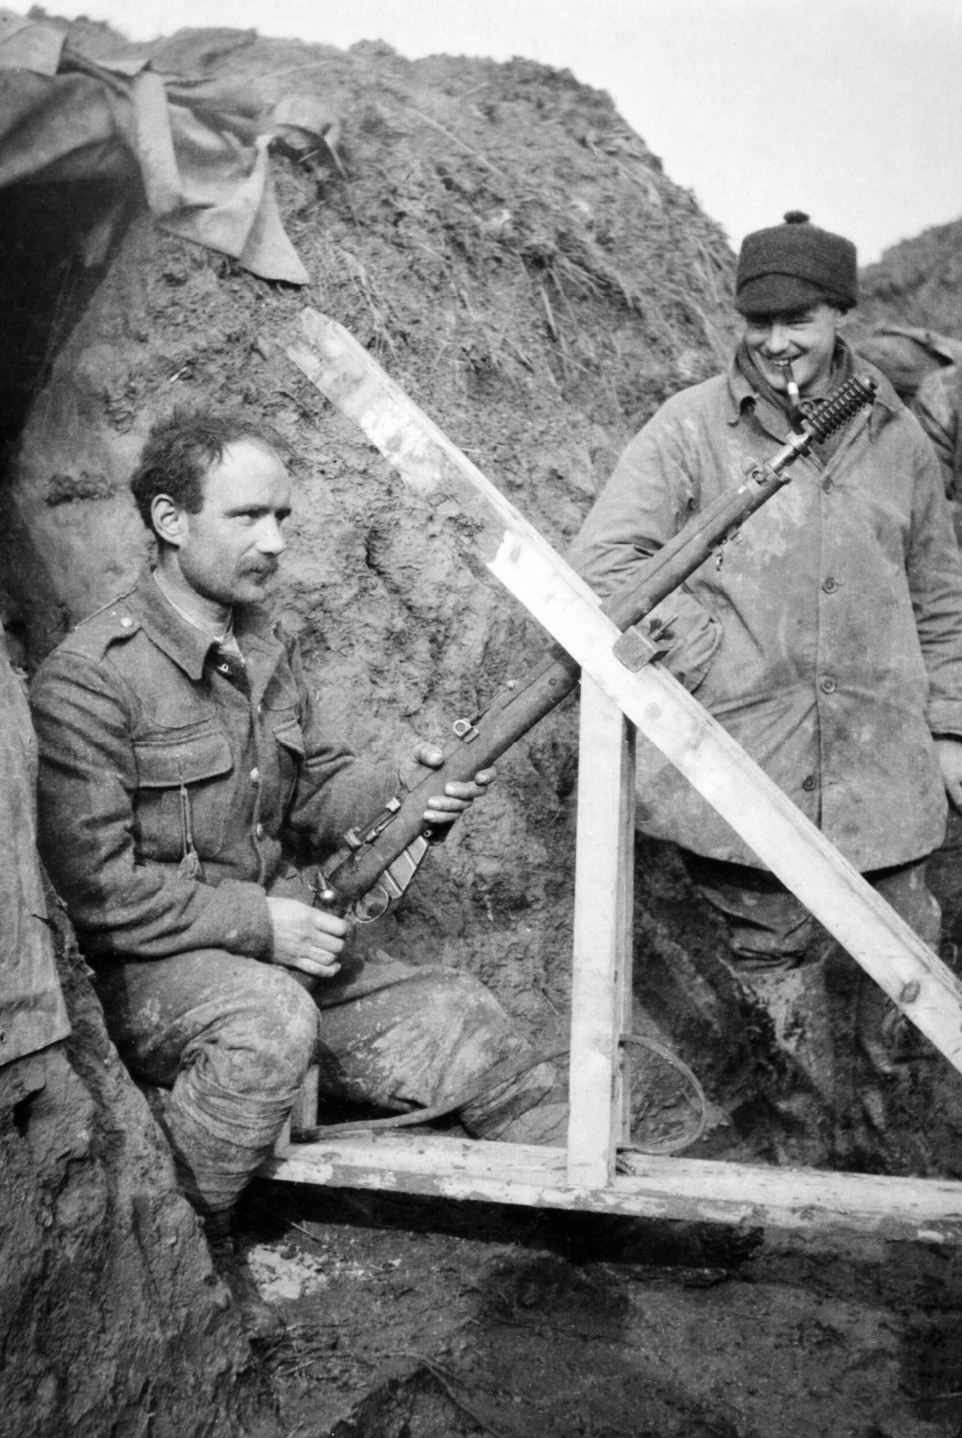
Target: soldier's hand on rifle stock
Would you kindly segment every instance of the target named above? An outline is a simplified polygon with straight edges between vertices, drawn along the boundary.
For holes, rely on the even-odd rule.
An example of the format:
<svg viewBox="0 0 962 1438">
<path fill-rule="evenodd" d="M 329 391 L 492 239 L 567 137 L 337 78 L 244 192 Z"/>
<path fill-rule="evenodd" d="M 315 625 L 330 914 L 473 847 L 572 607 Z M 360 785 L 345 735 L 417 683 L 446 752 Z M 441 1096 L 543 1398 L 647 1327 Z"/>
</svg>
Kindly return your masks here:
<svg viewBox="0 0 962 1438">
<path fill-rule="evenodd" d="M 343 949 L 349 923 L 342 918 L 294 899 L 270 896 L 267 900 L 273 932 L 273 949 L 271 961 L 317 978 L 332 978 L 340 969 L 337 957 Z"/>
<path fill-rule="evenodd" d="M 476 799 L 482 797 L 497 775 L 494 768 L 478 771 L 473 781 L 446 783 L 443 794 L 430 796 L 424 815 L 425 821 L 432 824 L 450 824 Z M 416 764 L 438 769 L 443 764 L 444 756 L 438 746 L 425 742 L 420 742 L 416 747 L 413 759 L 401 766 L 401 781 L 409 786 Z"/>
<path fill-rule="evenodd" d="M 955 808 L 962 810 L 962 738 L 945 736 L 936 738 L 935 742 L 941 767 L 944 785 L 948 796 Z"/>
</svg>

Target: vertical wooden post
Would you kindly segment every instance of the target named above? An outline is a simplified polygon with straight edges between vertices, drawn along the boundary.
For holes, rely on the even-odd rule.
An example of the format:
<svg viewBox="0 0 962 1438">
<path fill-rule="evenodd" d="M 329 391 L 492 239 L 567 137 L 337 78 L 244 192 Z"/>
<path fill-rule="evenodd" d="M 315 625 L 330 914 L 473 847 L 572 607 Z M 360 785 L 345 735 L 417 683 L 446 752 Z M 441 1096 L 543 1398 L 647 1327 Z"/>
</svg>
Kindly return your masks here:
<svg viewBox="0 0 962 1438">
<path fill-rule="evenodd" d="M 626 1056 L 617 1041 L 630 1023 L 634 820 L 634 739 L 619 709 L 585 673 L 581 683 L 570 1077 L 570 1118 L 568 1136 L 568 1181 L 574 1185 L 605 1187 L 613 1176 L 616 1147 L 623 1139 L 627 1120 L 623 1098 Z"/>
<path fill-rule="evenodd" d="M 307 1129 L 316 1125 L 318 1121 L 319 1089 L 319 1066 L 313 1063 L 308 1070 L 291 1114 L 291 1126 L 295 1129 Z"/>
</svg>

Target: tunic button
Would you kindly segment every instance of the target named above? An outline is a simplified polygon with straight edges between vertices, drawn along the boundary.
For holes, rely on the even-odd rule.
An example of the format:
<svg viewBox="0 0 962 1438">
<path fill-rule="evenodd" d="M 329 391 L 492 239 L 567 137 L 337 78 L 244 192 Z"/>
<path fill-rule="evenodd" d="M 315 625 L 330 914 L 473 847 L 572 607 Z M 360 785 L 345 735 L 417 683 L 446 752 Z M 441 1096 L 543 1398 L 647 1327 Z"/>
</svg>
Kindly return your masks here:
<svg viewBox="0 0 962 1438">
<path fill-rule="evenodd" d="M 838 587 L 837 581 L 836 581 L 831 577 L 827 577 L 823 584 L 823 590 L 827 593 L 833 593 Z"/>
<path fill-rule="evenodd" d="M 814 775 L 809 775 L 802 781 L 802 789 L 808 792 L 810 792 L 815 789 L 817 781 Z"/>
<path fill-rule="evenodd" d="M 837 687 L 837 682 L 831 677 L 826 677 L 821 682 L 821 687 L 824 693 L 829 694 L 834 693 Z"/>
<path fill-rule="evenodd" d="M 833 481 L 829 478 L 825 478 L 822 483 L 823 491 L 827 493 L 831 492 L 833 485 Z"/>
<path fill-rule="evenodd" d="M 129 617 L 122 617 L 120 622 L 121 627 L 128 628 L 132 627 L 134 621 Z"/>
<path fill-rule="evenodd" d="M 260 775 L 258 767 L 254 767 L 251 771 L 250 776 L 250 780 L 253 785 L 258 785 L 260 781 Z"/>
<path fill-rule="evenodd" d="M 258 839 L 262 839 L 264 834 L 264 828 L 262 823 L 257 823 L 255 827 L 255 837 Z"/>
</svg>

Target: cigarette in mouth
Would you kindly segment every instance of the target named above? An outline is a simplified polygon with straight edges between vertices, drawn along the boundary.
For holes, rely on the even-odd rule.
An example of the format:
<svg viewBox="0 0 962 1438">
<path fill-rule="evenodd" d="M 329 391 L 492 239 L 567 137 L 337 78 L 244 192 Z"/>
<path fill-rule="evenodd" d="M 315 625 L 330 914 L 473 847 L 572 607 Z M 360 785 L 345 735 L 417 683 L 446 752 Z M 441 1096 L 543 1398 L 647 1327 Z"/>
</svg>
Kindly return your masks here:
<svg viewBox="0 0 962 1438">
<path fill-rule="evenodd" d="M 787 362 L 784 367 L 786 378 L 786 388 L 790 403 L 794 410 L 798 405 L 800 394 L 798 385 L 794 377 L 792 369 L 791 362 Z"/>
</svg>

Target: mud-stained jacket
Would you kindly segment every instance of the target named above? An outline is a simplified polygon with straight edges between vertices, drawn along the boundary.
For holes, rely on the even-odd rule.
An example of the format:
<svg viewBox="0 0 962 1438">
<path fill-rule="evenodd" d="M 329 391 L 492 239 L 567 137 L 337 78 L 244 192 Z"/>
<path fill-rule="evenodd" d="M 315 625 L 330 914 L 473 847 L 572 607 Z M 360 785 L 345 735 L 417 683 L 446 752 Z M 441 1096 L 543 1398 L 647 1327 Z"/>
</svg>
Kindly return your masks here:
<svg viewBox="0 0 962 1438">
<path fill-rule="evenodd" d="M 325 725 L 323 710 L 304 681 L 297 647 L 256 607 L 235 611 L 235 634 L 246 664 L 233 659 L 174 611 L 148 573 L 134 590 L 82 623 L 43 664 L 32 687 L 31 704 L 39 742 L 39 842 L 41 854 L 89 956 L 149 959 L 210 947 L 267 959 L 273 943 L 266 894 L 281 884 L 288 867 L 282 847 L 288 839 L 329 851 L 346 828 L 375 814 L 397 786 L 397 769 L 362 761 Z"/>
<path fill-rule="evenodd" d="M 661 605 L 681 643 L 680 665 L 698 698 L 810 819 L 863 871 L 909 862 L 930 853 L 944 838 L 946 799 L 932 735 L 962 735 L 962 567 L 949 520 L 938 465 L 921 428 L 880 373 L 861 363 L 880 383 L 876 403 L 852 421 L 829 456 L 797 459 L 790 484 L 746 522 L 741 533 Z M 779 409 L 756 393 L 735 364 L 727 374 L 673 396 L 629 445 L 574 544 L 571 562 L 603 596 L 628 580 L 642 560 L 721 493 L 741 483 L 746 462 L 770 460 L 783 441 L 789 425 Z M 646 743 L 639 762 L 639 828 L 706 856 L 758 866 L 760 862 L 712 808 Z"/>
</svg>

